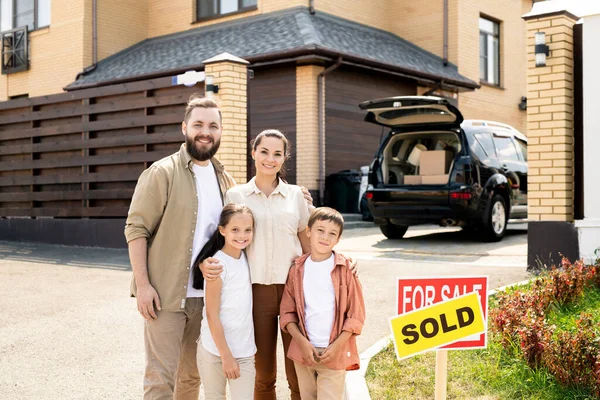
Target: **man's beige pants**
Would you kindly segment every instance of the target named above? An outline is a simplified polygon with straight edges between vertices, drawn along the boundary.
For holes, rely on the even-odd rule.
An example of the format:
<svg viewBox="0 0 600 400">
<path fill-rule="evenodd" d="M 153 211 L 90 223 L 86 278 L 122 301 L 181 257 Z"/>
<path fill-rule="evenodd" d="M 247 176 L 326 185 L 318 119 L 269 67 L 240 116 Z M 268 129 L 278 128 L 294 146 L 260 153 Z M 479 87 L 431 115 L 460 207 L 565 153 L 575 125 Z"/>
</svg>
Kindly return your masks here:
<svg viewBox="0 0 600 400">
<path fill-rule="evenodd" d="M 204 386 L 205 399 L 210 400 L 226 400 L 226 384 L 229 383 L 229 387 L 232 400 L 252 400 L 253 398 L 255 379 L 256 373 L 254 356 L 236 359 L 240 368 L 240 377 L 236 379 L 227 379 L 223 371 L 221 357 L 215 355 L 207 351 L 199 342 L 198 347 L 197 361 Z"/>
<path fill-rule="evenodd" d="M 144 400 L 197 400 L 199 396 L 200 378 L 196 362 L 196 352 L 202 318 L 202 311 L 204 304 L 204 298 L 187 298 L 183 312 L 157 311 L 158 318 L 152 322 L 145 320 L 145 339 L 146 367 L 144 379 Z"/>
<path fill-rule="evenodd" d="M 344 394 L 346 370 L 332 370 L 322 365 L 310 366 L 306 366 L 297 362 L 294 362 L 300 390 L 300 395 L 302 400 L 342 400 Z"/>
</svg>

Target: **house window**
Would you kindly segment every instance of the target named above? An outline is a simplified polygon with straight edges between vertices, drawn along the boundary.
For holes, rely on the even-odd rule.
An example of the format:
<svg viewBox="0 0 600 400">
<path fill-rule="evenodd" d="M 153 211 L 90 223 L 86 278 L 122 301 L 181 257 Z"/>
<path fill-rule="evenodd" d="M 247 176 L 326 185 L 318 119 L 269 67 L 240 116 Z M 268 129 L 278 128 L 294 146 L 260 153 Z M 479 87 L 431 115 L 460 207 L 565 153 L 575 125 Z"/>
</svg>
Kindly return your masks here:
<svg viewBox="0 0 600 400">
<path fill-rule="evenodd" d="M 495 85 L 500 85 L 499 76 L 500 78 L 499 39 L 499 23 L 485 18 L 479 18 L 480 42 L 480 80 Z"/>
<path fill-rule="evenodd" d="M 51 0 L 0 0 L 0 32 L 4 32 L 16 28 L 27 26 L 29 31 L 48 26 L 50 25 L 50 10 Z"/>
<path fill-rule="evenodd" d="M 197 19 L 200 20 L 232 13 L 256 9 L 257 5 L 257 0 L 197 0 Z"/>
</svg>

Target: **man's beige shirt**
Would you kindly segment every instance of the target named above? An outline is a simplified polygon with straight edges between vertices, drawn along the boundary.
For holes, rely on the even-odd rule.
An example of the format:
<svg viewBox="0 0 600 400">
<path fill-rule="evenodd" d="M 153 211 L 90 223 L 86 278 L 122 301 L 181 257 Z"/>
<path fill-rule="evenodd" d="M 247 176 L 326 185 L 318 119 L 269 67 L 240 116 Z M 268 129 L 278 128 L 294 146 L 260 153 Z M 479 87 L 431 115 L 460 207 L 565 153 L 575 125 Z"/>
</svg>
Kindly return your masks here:
<svg viewBox="0 0 600 400">
<path fill-rule="evenodd" d="M 257 186 L 253 177 L 248 183 L 231 188 L 225 195 L 225 204 L 232 203 L 246 204 L 254 214 L 255 222 L 254 239 L 246 250 L 247 258 L 250 266 L 252 283 L 263 284 L 285 284 L 289 270 L 294 259 L 302 255 L 302 249 L 298 236 L 298 232 L 306 228 L 309 216 L 308 205 L 301 190 L 298 186 L 287 184 L 280 180 L 279 185 L 268 198 Z"/>
<path fill-rule="evenodd" d="M 156 162 L 143 172 L 139 178 L 132 199 L 125 227 L 125 235 L 128 243 L 135 239 L 143 237 L 147 239 L 148 249 L 147 267 L 150 283 L 156 290 L 160 298 L 162 310 L 171 311 L 180 311 L 184 309 L 191 262 L 193 244 L 198 208 L 198 202 L 195 177 L 192 168 L 193 161 L 183 144 L 178 152 Z M 211 161 L 214 167 L 219 184 L 221 199 L 228 189 L 235 185 L 233 178 L 225 172 L 223 167 L 214 157 Z M 136 293 L 135 281 L 132 281 L 131 293 L 134 297 Z"/>
</svg>

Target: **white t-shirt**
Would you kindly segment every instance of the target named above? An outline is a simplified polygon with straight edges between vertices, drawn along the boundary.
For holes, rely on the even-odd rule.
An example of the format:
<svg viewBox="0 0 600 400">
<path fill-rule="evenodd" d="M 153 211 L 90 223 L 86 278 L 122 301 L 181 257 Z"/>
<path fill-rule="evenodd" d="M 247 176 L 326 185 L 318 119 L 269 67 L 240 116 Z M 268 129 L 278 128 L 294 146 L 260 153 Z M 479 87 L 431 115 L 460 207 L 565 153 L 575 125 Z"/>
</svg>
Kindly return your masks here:
<svg viewBox="0 0 600 400">
<path fill-rule="evenodd" d="M 331 334 L 335 316 L 335 293 L 331 276 L 331 272 L 335 266 L 333 253 L 329 259 L 319 262 L 315 262 L 309 257 L 306 259 L 304 267 L 303 285 L 305 305 L 305 321 L 308 338 L 311 344 L 316 347 L 320 347 L 324 348 L 328 346 Z"/>
<path fill-rule="evenodd" d="M 250 357 L 256 353 L 252 309 L 252 287 L 248 262 L 243 251 L 240 259 L 234 259 L 223 252 L 219 251 L 213 256 L 220 261 L 223 266 L 223 271 L 221 275 L 222 283 L 220 309 L 219 317 L 224 331 L 226 341 L 234 358 Z M 216 356 L 220 356 L 209 327 L 206 310 L 204 306 L 201 327 L 201 343 L 206 350 Z"/>
<path fill-rule="evenodd" d="M 192 167 L 196 182 L 196 187 L 198 202 L 198 208 L 196 225 L 194 231 L 193 248 L 186 297 L 204 297 L 204 290 L 193 289 L 193 263 L 203 247 L 217 229 L 220 216 L 223 206 L 218 181 L 214 167 L 210 161 L 207 166 L 200 166 L 194 163 Z M 172 239 L 177 240 L 177 238 Z"/>
</svg>

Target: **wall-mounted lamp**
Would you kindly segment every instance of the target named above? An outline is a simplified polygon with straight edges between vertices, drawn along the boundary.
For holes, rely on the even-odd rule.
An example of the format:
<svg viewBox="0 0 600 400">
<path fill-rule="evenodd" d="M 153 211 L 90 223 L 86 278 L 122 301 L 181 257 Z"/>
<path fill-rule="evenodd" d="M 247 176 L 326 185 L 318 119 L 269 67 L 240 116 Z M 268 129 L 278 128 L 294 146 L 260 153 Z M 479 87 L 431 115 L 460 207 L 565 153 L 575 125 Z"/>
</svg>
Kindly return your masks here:
<svg viewBox="0 0 600 400">
<path fill-rule="evenodd" d="M 518 106 L 519 110 L 523 111 L 527 110 L 527 97 L 523 96 L 521 97 L 521 101 Z"/>
<path fill-rule="evenodd" d="M 545 32 L 536 32 L 534 36 L 535 36 L 535 63 L 536 67 L 542 67 L 546 66 L 546 59 L 549 55 L 549 48 L 546 44 Z"/>
<path fill-rule="evenodd" d="M 219 93 L 218 92 L 219 87 L 217 84 L 213 84 L 213 76 L 209 75 L 208 74 L 205 78 L 205 93 L 207 98 L 212 98 L 213 94 Z"/>
</svg>

